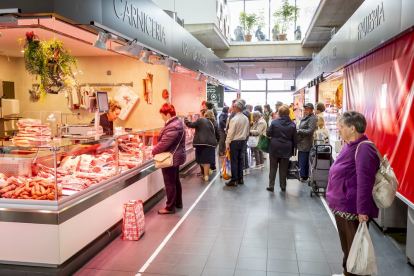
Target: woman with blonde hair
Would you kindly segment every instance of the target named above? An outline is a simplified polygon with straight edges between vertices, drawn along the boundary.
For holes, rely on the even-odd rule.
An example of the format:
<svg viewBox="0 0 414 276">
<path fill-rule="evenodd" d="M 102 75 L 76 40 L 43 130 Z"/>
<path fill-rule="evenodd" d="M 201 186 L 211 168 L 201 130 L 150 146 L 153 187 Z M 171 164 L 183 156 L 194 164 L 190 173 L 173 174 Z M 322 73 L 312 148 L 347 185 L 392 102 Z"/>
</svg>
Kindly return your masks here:
<svg viewBox="0 0 414 276">
<path fill-rule="evenodd" d="M 100 116 L 99 125 L 102 126 L 104 134 L 110 136 L 114 134 L 113 128 L 113 122 L 119 117 L 122 108 L 118 101 L 114 100 L 110 100 L 108 101 L 109 111 L 105 113 Z M 95 119 L 91 120 L 91 124 L 95 124 Z"/>
<path fill-rule="evenodd" d="M 214 163 L 215 159 L 215 149 L 217 146 L 220 139 L 218 127 L 214 114 L 212 110 L 206 110 L 201 113 L 201 118 L 194 122 L 190 122 L 186 117 L 185 121 L 185 125 L 190 128 L 195 128 L 195 134 L 193 144 L 196 150 L 196 162 L 201 165 L 203 175 L 205 181 L 209 181 L 209 176 L 212 172 L 210 169 L 210 164 Z"/>
</svg>

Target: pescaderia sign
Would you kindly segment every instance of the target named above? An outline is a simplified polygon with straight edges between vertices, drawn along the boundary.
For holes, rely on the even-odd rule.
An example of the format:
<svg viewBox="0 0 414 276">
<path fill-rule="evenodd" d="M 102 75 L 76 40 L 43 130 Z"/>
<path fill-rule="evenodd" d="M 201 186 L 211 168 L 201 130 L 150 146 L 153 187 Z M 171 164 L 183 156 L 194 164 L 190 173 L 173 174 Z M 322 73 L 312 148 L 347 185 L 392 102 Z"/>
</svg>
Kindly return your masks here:
<svg viewBox="0 0 414 276">
<path fill-rule="evenodd" d="M 166 37 L 165 28 L 149 15 L 132 4 L 129 4 L 127 0 L 126 1 L 120 0 L 113 0 L 114 11 L 117 17 L 122 20 L 128 22 L 132 26 L 151 36 L 155 39 L 166 44 Z"/>
</svg>

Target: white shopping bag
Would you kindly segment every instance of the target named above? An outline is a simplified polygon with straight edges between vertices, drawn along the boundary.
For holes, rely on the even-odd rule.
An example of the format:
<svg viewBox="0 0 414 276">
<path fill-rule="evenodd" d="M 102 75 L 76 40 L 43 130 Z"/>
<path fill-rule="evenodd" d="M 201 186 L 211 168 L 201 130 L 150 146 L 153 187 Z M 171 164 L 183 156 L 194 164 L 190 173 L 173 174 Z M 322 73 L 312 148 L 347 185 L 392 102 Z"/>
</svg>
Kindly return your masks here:
<svg viewBox="0 0 414 276">
<path fill-rule="evenodd" d="M 366 222 L 362 222 L 359 226 L 356 234 L 354 238 L 348 258 L 347 263 L 347 271 L 350 273 L 360 275 L 377 275 L 377 265 L 374 248 L 372 242 Z"/>
<path fill-rule="evenodd" d="M 258 147 L 257 146 L 259 138 L 259 136 L 249 136 L 247 143 L 250 148 Z"/>
</svg>

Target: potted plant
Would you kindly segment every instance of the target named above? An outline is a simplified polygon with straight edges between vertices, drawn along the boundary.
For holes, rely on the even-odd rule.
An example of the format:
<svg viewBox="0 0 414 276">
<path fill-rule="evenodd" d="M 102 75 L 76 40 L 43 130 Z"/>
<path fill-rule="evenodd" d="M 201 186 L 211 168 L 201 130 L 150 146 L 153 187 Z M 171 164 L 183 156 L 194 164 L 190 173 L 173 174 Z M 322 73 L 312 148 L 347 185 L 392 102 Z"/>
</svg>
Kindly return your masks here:
<svg viewBox="0 0 414 276">
<path fill-rule="evenodd" d="M 62 42 L 59 39 L 55 38 L 48 41 L 40 40 L 38 36 L 33 32 L 28 32 L 25 39 L 19 39 L 20 42 L 25 42 L 24 49 L 24 56 L 25 66 L 29 74 L 33 75 L 40 79 L 39 89 L 36 93 L 38 98 L 43 102 L 49 92 L 54 94 L 77 85 L 72 68 L 77 66 L 77 61 L 71 56 L 69 51 L 64 47 Z"/>
<path fill-rule="evenodd" d="M 291 25 L 297 19 L 299 12 L 300 9 L 298 7 L 290 5 L 288 1 L 289 0 L 282 0 L 282 5 L 278 10 L 274 12 L 273 16 L 275 17 L 277 23 L 280 27 L 281 32 L 278 36 L 280 41 L 285 41 L 286 39 L 287 33 L 286 35 L 287 30 Z"/>
<path fill-rule="evenodd" d="M 251 42 L 253 29 L 257 24 L 258 19 L 256 14 L 246 14 L 246 12 L 244 10 L 242 13 L 241 11 L 239 18 L 240 24 L 243 28 L 243 30 L 247 33 L 245 34 L 244 35 L 244 40 L 247 42 Z"/>
</svg>

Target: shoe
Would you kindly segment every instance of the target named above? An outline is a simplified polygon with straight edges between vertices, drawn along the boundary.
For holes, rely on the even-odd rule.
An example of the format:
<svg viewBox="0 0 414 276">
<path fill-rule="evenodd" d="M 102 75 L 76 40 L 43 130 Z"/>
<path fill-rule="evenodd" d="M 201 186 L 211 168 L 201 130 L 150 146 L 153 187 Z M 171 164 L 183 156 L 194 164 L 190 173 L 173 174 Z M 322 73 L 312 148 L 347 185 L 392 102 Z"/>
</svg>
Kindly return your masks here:
<svg viewBox="0 0 414 276">
<path fill-rule="evenodd" d="M 217 172 L 217 169 L 214 169 L 213 172 Z"/>
<path fill-rule="evenodd" d="M 203 173 L 199 172 L 197 172 L 197 177 L 199 177 L 203 176 Z"/>
<path fill-rule="evenodd" d="M 164 209 L 158 211 L 158 214 L 173 214 L 177 212 L 175 210 L 171 211 L 164 208 Z"/>
<path fill-rule="evenodd" d="M 263 164 L 261 164 L 261 168 L 264 168 L 266 166 Z"/>
<path fill-rule="evenodd" d="M 345 276 L 343 273 L 341 274 L 334 274 L 331 276 Z"/>
<path fill-rule="evenodd" d="M 176 208 L 181 209 L 183 208 L 183 205 L 176 205 Z"/>
<path fill-rule="evenodd" d="M 238 185 L 237 182 L 233 181 L 230 181 L 225 183 L 227 187 L 228 186 L 237 186 Z"/>
<path fill-rule="evenodd" d="M 247 175 L 246 174 L 246 170 L 243 170 L 243 176 Z"/>
<path fill-rule="evenodd" d="M 244 184 L 244 180 L 243 179 L 239 179 L 237 182 L 237 184 L 242 185 Z"/>
<path fill-rule="evenodd" d="M 209 175 L 213 174 L 213 170 L 210 169 L 209 171 Z"/>
<path fill-rule="evenodd" d="M 261 169 L 262 167 L 262 165 L 256 165 L 251 168 L 253 169 Z"/>
<path fill-rule="evenodd" d="M 267 187 L 266 190 L 269 191 L 273 192 L 274 190 L 275 189 L 271 187 Z"/>
<path fill-rule="evenodd" d="M 286 191 L 286 188 L 281 188 L 281 191 L 284 192 Z"/>
<path fill-rule="evenodd" d="M 209 181 L 209 176 L 204 176 L 204 181 Z"/>
<path fill-rule="evenodd" d="M 250 174 L 250 170 L 248 169 L 244 170 L 246 171 L 246 175 L 249 175 Z"/>
</svg>

